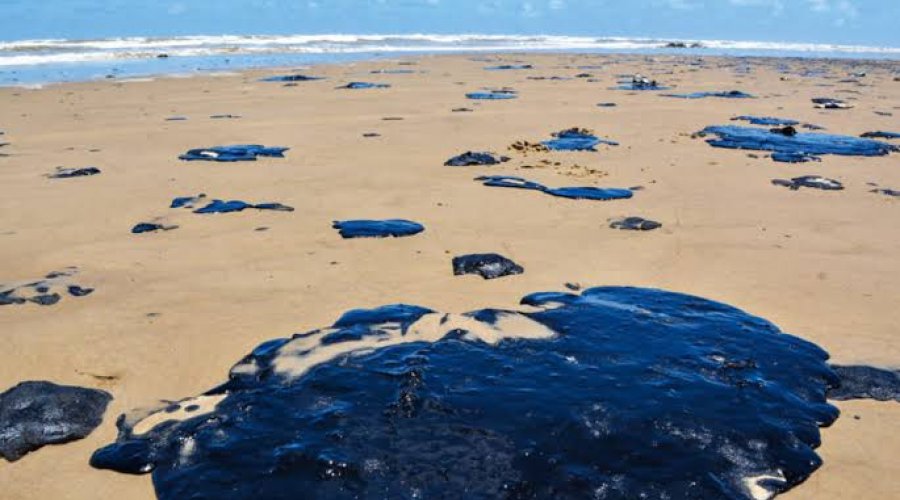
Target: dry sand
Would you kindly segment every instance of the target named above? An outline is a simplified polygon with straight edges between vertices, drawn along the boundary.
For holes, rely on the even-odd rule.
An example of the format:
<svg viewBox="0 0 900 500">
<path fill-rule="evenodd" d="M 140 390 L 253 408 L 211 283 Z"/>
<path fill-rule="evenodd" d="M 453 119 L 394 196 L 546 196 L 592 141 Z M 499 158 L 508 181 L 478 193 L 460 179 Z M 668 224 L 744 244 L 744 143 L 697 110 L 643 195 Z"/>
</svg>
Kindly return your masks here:
<svg viewBox="0 0 900 500">
<path fill-rule="evenodd" d="M 256 81 L 275 72 L 124 83 L 112 81 L 58 85 L 39 90 L 0 89 L 0 126 L 10 143 L 0 160 L 0 281 L 31 280 L 67 266 L 78 266 L 77 284 L 96 287 L 92 296 L 64 299 L 54 307 L 14 306 L 0 308 L 0 388 L 31 378 L 106 389 L 116 396 L 103 425 L 84 441 L 45 448 L 13 464 L 0 462 L 0 497 L 7 499 L 153 498 L 150 479 L 90 469 L 90 452 L 115 438 L 114 417 L 133 408 L 200 393 L 224 380 L 229 367 L 261 341 L 327 325 L 346 309 L 402 302 L 458 312 L 485 307 L 513 308 L 527 292 L 562 289 L 563 283 L 657 287 L 703 296 L 743 308 L 827 349 L 836 362 L 897 366 L 900 355 L 897 326 L 900 321 L 900 201 L 868 192 L 867 181 L 900 190 L 900 155 L 874 158 L 826 157 L 821 163 L 792 165 L 751 158 L 744 152 L 712 148 L 689 134 L 743 113 L 794 118 L 847 134 L 900 129 L 897 117 L 875 115 L 874 110 L 900 113 L 900 85 L 889 72 L 898 64 L 871 65 L 863 86 L 836 83 L 848 70 L 831 62 L 810 63 L 838 76 L 831 80 L 777 74 L 772 63 L 754 62 L 751 74 L 736 74 L 726 60 L 708 59 L 705 69 L 682 64 L 689 59 L 597 56 L 524 55 L 499 57 L 536 64 L 532 71 L 483 71 L 485 64 L 462 56 L 417 58 L 416 74 L 368 74 L 372 69 L 397 67 L 394 60 L 305 69 L 330 79 L 291 86 Z M 823 433 L 823 468 L 784 498 L 888 498 L 900 491 L 900 405 L 865 401 L 837 403 L 844 416 Z M 504 151 L 516 139 L 538 140 L 569 126 L 587 127 L 622 144 L 599 152 L 534 155 L 495 167 L 443 168 L 445 159 L 470 149 Z M 630 201 L 601 202 L 563 200 L 526 191 L 485 188 L 471 179 L 488 173 L 520 175 L 550 185 L 646 186 Z M 611 90 L 617 73 L 647 73 L 684 91 L 741 89 L 763 97 L 751 100 L 684 100 Z M 342 240 L 329 224 L 338 218 L 410 218 L 426 225 L 426 232 L 410 239 Z M 189 148 L 235 143 L 291 146 L 287 158 L 233 164 L 181 163 L 176 156 Z M 202 216 L 167 208 L 172 197 L 203 193 L 219 198 L 282 202 L 298 210 Z M 473 252 L 499 252 L 525 266 L 525 274 L 491 281 L 451 275 L 450 257 Z M 844 181 L 845 192 L 791 191 L 770 185 L 770 179 L 815 173 Z M 663 229 L 641 235 L 607 228 L 607 218 L 635 214 L 663 222 Z M 522 92 L 517 101 L 466 101 L 464 92 L 506 84 Z M 102 176 L 62 180 L 44 178 L 56 166 L 101 167 Z M 132 236 L 130 227 L 156 217 L 181 226 L 177 231 Z M 814 110 L 809 98 L 823 95 L 855 100 L 851 111 Z M 340 91 L 333 87 L 350 79 L 393 83 L 389 90 Z M 533 81 L 526 76 L 571 76 L 587 70 L 599 80 Z M 562 162 L 559 167 L 523 169 L 541 158 Z M 242 115 L 242 119 L 212 120 L 208 116 L 223 113 Z M 164 122 L 171 115 L 187 115 L 188 121 Z M 619 103 L 614 109 L 594 106 L 606 100 Z M 451 113 L 457 106 L 474 108 L 473 113 Z M 603 69 L 577 70 L 584 64 L 601 64 Z M 572 163 L 606 173 L 587 174 Z"/>
</svg>

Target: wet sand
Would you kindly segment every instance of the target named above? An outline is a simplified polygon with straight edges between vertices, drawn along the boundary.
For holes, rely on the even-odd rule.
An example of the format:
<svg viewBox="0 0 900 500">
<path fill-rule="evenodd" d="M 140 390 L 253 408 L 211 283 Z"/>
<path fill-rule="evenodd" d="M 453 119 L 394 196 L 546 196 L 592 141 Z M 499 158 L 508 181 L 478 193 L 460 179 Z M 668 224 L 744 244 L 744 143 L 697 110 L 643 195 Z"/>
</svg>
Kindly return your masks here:
<svg viewBox="0 0 900 500">
<path fill-rule="evenodd" d="M 115 438 L 115 416 L 133 408 L 198 394 L 222 381 L 230 366 L 261 341 L 330 324 L 344 310 L 400 302 L 459 312 L 486 307 L 513 308 L 527 292 L 564 289 L 564 283 L 655 287 L 702 296 L 743 308 L 827 349 L 837 363 L 897 367 L 900 353 L 897 335 L 900 261 L 899 199 L 869 192 L 868 182 L 900 190 L 899 154 L 871 158 L 824 156 L 822 163 L 786 164 L 710 146 L 689 134 L 739 115 L 776 116 L 824 126 L 831 133 L 857 135 L 870 130 L 900 130 L 899 120 L 873 111 L 900 112 L 900 83 L 893 81 L 898 63 L 865 64 L 864 86 L 843 82 L 851 68 L 836 62 L 789 62 L 798 73 L 803 66 L 828 69 L 835 78 L 778 73 L 772 60 L 752 62 L 749 75 L 734 72 L 735 60 L 708 58 L 704 67 L 686 65 L 694 58 L 526 55 L 475 61 L 463 56 L 417 58 L 415 67 L 380 61 L 305 69 L 306 74 L 329 77 L 291 87 L 256 80 L 285 71 L 250 72 L 239 75 L 124 83 L 112 81 L 58 85 L 39 90 L 0 89 L 0 130 L 6 130 L 0 163 L 0 283 L 35 280 L 52 271 L 78 266 L 77 284 L 97 289 L 89 297 L 65 297 L 55 306 L 4 306 L 0 313 L 5 348 L 0 355 L 0 388 L 26 379 L 102 388 L 115 395 L 103 425 L 84 441 L 44 448 L 15 463 L 0 463 L 3 498 L 154 498 L 150 479 L 90 469 L 90 452 Z M 843 417 L 823 432 L 822 469 L 783 498 L 887 498 L 900 489 L 896 450 L 900 448 L 900 407 L 895 403 L 837 402 Z M 631 199 L 604 202 L 555 198 L 521 190 L 487 188 L 472 178 L 500 174 L 521 176 L 550 186 L 645 187 Z M 506 147 L 518 139 L 537 141 L 575 125 L 621 143 L 592 153 L 512 153 Z M 297 211 L 203 215 L 167 208 L 173 197 L 202 194 L 225 199 L 285 203 Z M 411 238 L 344 240 L 330 226 L 335 219 L 414 219 L 427 229 Z M 181 162 L 176 157 L 191 148 L 247 143 L 290 147 L 285 159 L 264 158 L 252 163 Z M 637 72 L 677 86 L 676 92 L 743 90 L 760 98 L 684 100 L 661 97 L 659 93 L 610 90 L 620 74 Z M 453 276 L 450 259 L 457 254 L 497 252 L 524 266 L 525 274 L 487 281 L 475 276 Z M 808 174 L 841 180 L 845 191 L 786 190 L 769 181 Z M 444 167 L 446 159 L 469 150 L 488 150 L 514 157 L 509 163 L 484 167 Z M 607 219 L 635 214 L 664 223 L 660 230 L 638 233 L 609 229 Z M 519 90 L 518 100 L 466 101 L 464 93 L 505 85 Z M 57 167 L 100 167 L 102 175 L 70 179 L 45 179 Z M 133 236 L 131 226 L 157 217 L 179 229 Z M 811 97 L 838 97 L 856 105 L 852 110 L 814 110 Z M 522 60 L 535 65 L 531 71 L 484 71 L 485 66 Z M 388 89 L 334 90 L 351 80 L 391 83 Z M 587 71 L 598 80 L 528 80 L 527 76 L 573 76 Z M 372 69 L 415 69 L 415 74 L 368 74 Z M 240 119 L 209 119 L 216 114 L 241 115 Z M 542 167 L 540 158 L 562 163 Z"/>
</svg>

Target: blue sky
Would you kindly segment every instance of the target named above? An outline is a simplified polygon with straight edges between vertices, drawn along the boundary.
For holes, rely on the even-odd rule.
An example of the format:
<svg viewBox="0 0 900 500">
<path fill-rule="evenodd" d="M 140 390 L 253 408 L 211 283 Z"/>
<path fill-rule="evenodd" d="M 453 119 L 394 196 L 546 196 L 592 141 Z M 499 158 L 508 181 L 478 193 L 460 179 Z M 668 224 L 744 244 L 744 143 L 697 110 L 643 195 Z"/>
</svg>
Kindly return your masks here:
<svg viewBox="0 0 900 500">
<path fill-rule="evenodd" d="M 0 0 L 0 39 L 87 38 L 122 36 L 209 34 L 438 33 L 547 34 L 602 36 L 632 36 L 837 43 L 900 46 L 900 0 Z"/>
</svg>

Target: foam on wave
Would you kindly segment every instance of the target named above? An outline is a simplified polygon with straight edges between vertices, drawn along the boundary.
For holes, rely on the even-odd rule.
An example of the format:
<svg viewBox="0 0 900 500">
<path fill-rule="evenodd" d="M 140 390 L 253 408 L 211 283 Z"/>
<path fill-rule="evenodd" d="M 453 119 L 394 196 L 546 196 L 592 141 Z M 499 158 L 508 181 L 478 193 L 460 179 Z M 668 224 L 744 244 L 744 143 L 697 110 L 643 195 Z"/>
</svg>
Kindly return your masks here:
<svg viewBox="0 0 900 500">
<path fill-rule="evenodd" d="M 672 40 L 652 38 L 497 35 L 468 34 L 450 35 L 422 34 L 386 34 L 368 35 L 346 34 L 328 34 L 324 35 L 240 35 L 159 37 L 132 37 L 86 40 L 47 39 L 0 42 L 0 66 L 17 66 L 107 60 L 154 58 L 163 53 L 171 57 L 183 57 L 226 54 L 265 54 L 288 53 L 313 54 L 382 52 L 508 51 L 513 50 L 647 50 L 664 49 Z M 701 51 L 739 51 L 899 55 L 900 47 L 881 47 L 854 45 L 715 40 L 678 40 L 682 42 L 702 45 Z"/>
</svg>

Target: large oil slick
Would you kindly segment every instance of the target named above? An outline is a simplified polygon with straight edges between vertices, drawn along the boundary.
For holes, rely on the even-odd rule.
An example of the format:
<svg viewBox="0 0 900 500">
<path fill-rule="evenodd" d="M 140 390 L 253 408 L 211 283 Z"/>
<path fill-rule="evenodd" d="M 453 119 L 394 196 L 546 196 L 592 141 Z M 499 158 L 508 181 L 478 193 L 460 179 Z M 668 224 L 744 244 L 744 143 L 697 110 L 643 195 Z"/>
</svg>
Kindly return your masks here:
<svg viewBox="0 0 900 500">
<path fill-rule="evenodd" d="M 207 148 L 201 148 L 191 149 L 178 158 L 184 161 L 207 161 L 224 162 L 255 161 L 259 157 L 268 157 L 283 158 L 285 152 L 290 148 L 282 147 L 268 147 L 261 145 L 231 145 L 227 146 L 218 146 Z"/>
<path fill-rule="evenodd" d="M 443 164 L 446 166 L 452 166 L 456 167 L 463 166 L 476 166 L 495 165 L 509 161 L 509 157 L 499 155 L 489 152 L 478 152 L 468 151 L 449 159 Z"/>
<path fill-rule="evenodd" d="M 663 226 L 662 224 L 656 221 L 651 220 L 636 216 L 629 216 L 610 220 L 609 227 L 614 229 L 638 231 L 648 231 L 657 229 Z"/>
<path fill-rule="evenodd" d="M 355 220 L 335 221 L 332 226 L 344 239 L 363 238 L 371 238 L 404 237 L 416 235 L 424 231 L 425 227 L 421 224 L 413 221 L 402 219 L 388 219 L 384 220 Z"/>
<path fill-rule="evenodd" d="M 0 394 L 0 456 L 9 461 L 17 461 L 29 453 L 46 445 L 66 443 L 86 437 L 100 424 L 112 396 L 104 391 L 87 388 L 59 385 L 45 381 L 27 381 L 22 382 Z"/>
<path fill-rule="evenodd" d="M 602 188 L 590 186 L 582 186 L 551 188 L 538 183 L 514 176 L 493 175 L 494 176 L 478 176 L 475 180 L 482 181 L 484 186 L 532 190 L 537 191 L 553 196 L 572 199 L 605 200 L 627 199 L 633 196 L 633 190 L 622 188 Z"/>
<path fill-rule="evenodd" d="M 485 70 L 493 71 L 512 70 L 527 70 L 535 68 L 530 64 L 504 64 L 500 65 L 485 67 Z"/>
<path fill-rule="evenodd" d="M 733 149 L 771 151 L 776 161 L 807 161 L 822 155 L 865 156 L 882 156 L 900 150 L 897 146 L 871 139 L 840 135 L 816 133 L 799 133 L 792 129 L 790 133 L 785 133 L 785 129 L 768 129 L 728 125 L 707 127 L 698 134 L 702 137 L 715 135 L 706 142 L 715 147 Z"/>
<path fill-rule="evenodd" d="M 478 275 L 486 280 L 507 276 L 521 274 L 524 272 L 524 268 L 510 259 L 495 253 L 488 253 L 484 254 L 470 254 L 454 257 L 452 261 L 453 272 L 456 276 L 469 274 Z"/>
<path fill-rule="evenodd" d="M 611 140 L 599 138 L 591 130 L 576 128 L 563 130 L 553 134 L 553 139 L 541 142 L 548 150 L 555 151 L 596 151 L 596 146 L 602 144 L 617 146 L 617 142 Z"/>
<path fill-rule="evenodd" d="M 280 203 L 272 202 L 258 203 L 254 204 L 245 202 L 240 200 L 225 200 L 215 199 L 204 206 L 193 210 L 194 213 L 203 214 L 210 214 L 239 212 L 248 209 L 265 210 L 289 212 L 294 211 L 294 208 Z"/>
<path fill-rule="evenodd" d="M 64 179 L 69 178 L 91 176 L 100 174 L 101 170 L 95 167 L 71 168 L 57 167 L 53 173 L 47 175 L 48 178 L 57 179 Z"/>
<path fill-rule="evenodd" d="M 335 88 L 340 89 L 357 90 L 372 89 L 383 89 L 390 88 L 389 84 L 366 82 L 361 82 L 353 81 L 341 86 Z"/>
<path fill-rule="evenodd" d="M 840 379 L 840 385 L 828 392 L 829 399 L 839 400 L 870 399 L 881 401 L 892 401 L 900 402 L 900 370 L 893 370 L 861 365 L 853 365 L 849 366 L 832 366 L 833 370 L 837 373 Z"/>
<path fill-rule="evenodd" d="M 733 99 L 741 99 L 754 98 L 753 95 L 737 90 L 731 90 L 727 91 L 706 91 L 678 94 L 662 94 L 667 97 L 687 99 L 702 99 L 710 97 Z"/>
<path fill-rule="evenodd" d="M 489 89 L 489 90 L 466 93 L 466 98 L 473 100 L 508 100 L 515 99 L 519 96 L 516 91 L 508 89 Z"/>
<path fill-rule="evenodd" d="M 787 187 L 792 190 L 798 190 L 802 187 L 824 190 L 835 191 L 843 190 L 844 186 L 840 181 L 816 175 L 806 175 L 785 179 L 774 179 L 771 181 L 773 185 Z"/>
<path fill-rule="evenodd" d="M 577 294 L 549 292 L 524 297 L 522 311 L 485 309 L 464 314 L 442 314 L 419 306 L 399 305 L 347 312 L 331 327 L 263 343 L 232 368 L 227 382 L 204 395 L 119 419 L 118 441 L 95 452 L 93 466 L 132 473 L 152 472 L 157 496 L 162 499 L 199 498 L 768 498 L 801 482 L 818 468 L 819 427 L 835 421 L 839 412 L 826 402 L 826 390 L 838 384 L 822 348 L 782 332 L 769 322 L 726 305 L 696 297 L 650 289 L 603 286 Z"/>
<path fill-rule="evenodd" d="M 300 74 L 289 74 L 287 75 L 276 75 L 260 79 L 259 81 L 264 82 L 268 82 L 291 83 L 311 81 L 322 80 L 324 77 L 319 77 L 311 76 Z"/>
</svg>

